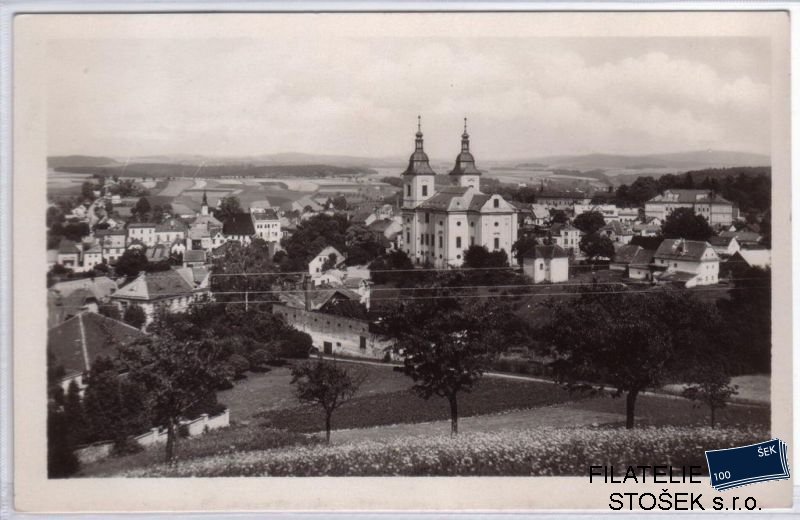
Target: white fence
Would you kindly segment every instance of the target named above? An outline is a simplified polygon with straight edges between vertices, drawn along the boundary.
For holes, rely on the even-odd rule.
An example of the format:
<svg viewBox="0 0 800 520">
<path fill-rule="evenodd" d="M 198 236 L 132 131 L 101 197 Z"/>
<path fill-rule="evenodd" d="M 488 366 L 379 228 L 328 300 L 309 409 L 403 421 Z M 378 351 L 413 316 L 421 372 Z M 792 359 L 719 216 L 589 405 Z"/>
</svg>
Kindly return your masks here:
<svg viewBox="0 0 800 520">
<path fill-rule="evenodd" d="M 226 408 L 222 413 L 210 417 L 206 414 L 202 414 L 197 418 L 191 421 L 181 421 L 180 427 L 185 429 L 189 437 L 198 436 L 208 431 L 229 426 L 230 422 L 230 412 Z M 82 464 L 86 464 L 100 460 L 109 456 L 113 447 L 113 442 L 107 441 L 97 443 L 75 450 L 76 455 Z M 155 427 L 144 433 L 133 438 L 142 446 L 146 447 L 167 441 L 167 432 L 166 428 Z"/>
</svg>

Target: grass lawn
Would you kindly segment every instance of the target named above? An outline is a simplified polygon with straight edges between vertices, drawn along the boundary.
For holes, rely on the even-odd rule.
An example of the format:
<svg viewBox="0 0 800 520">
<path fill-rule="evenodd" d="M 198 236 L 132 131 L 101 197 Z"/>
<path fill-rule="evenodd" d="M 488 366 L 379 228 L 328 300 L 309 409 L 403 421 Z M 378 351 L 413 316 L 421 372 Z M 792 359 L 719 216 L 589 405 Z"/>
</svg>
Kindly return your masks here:
<svg viewBox="0 0 800 520">
<path fill-rule="evenodd" d="M 359 396 L 346 403 L 334 413 L 332 421 L 334 429 L 360 428 L 401 423 L 414 423 L 450 419 L 449 405 L 445 399 L 436 396 L 424 401 L 409 389 L 387 393 L 372 393 Z M 459 416 L 466 417 L 493 413 L 515 409 L 531 408 L 566 402 L 577 398 L 555 384 L 486 378 L 470 393 L 459 395 Z M 300 406 L 295 408 L 271 410 L 258 414 L 266 427 L 302 432 L 315 432 L 324 429 L 322 415 L 318 407 Z M 390 371 L 376 366 L 385 373 Z"/>
<path fill-rule="evenodd" d="M 218 400 L 230 408 L 231 420 L 235 422 L 244 422 L 253 420 L 259 413 L 279 409 L 292 409 L 301 406 L 295 394 L 295 387 L 291 383 L 290 367 L 278 367 L 266 373 L 249 373 L 247 378 L 237 382 L 233 389 L 218 392 Z M 410 378 L 385 366 L 362 365 L 343 363 L 348 370 L 363 372 L 367 377 L 358 395 L 365 396 L 407 390 L 413 384 Z"/>
<path fill-rule="evenodd" d="M 656 426 L 710 426 L 710 421 L 708 408 L 684 399 L 646 395 L 637 397 L 635 412 L 635 427 Z M 716 413 L 718 427 L 758 427 L 769 430 L 770 422 L 770 407 L 761 405 L 730 405 Z M 589 410 L 599 412 L 615 413 L 625 415 L 625 397 L 616 398 L 604 397 L 599 397 L 572 403 L 568 406 L 577 410 Z M 620 424 L 624 426 L 624 419 Z"/>
</svg>

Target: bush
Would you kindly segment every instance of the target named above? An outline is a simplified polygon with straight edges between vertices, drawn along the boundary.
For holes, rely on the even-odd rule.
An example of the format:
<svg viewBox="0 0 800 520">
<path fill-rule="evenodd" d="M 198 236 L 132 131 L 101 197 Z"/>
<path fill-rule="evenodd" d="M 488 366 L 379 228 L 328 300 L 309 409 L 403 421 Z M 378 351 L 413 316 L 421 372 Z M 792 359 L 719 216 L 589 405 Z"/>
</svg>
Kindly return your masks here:
<svg viewBox="0 0 800 520">
<path fill-rule="evenodd" d="M 119 457 L 130 455 L 141 452 L 144 448 L 132 437 L 127 437 L 116 442 L 115 443 L 112 449 L 112 456 Z"/>
<path fill-rule="evenodd" d="M 176 466 L 162 465 L 123 473 L 128 477 L 216 477 L 239 476 L 544 476 L 570 476 L 585 475 L 588 465 L 601 464 L 625 467 L 632 461 L 645 460 L 655 465 L 692 466 L 706 467 L 704 450 L 729 448 L 758 442 L 769 434 L 764 430 L 716 430 L 708 428 L 679 428 L 667 427 L 635 430 L 601 429 L 568 429 L 548 428 L 520 431 L 462 434 L 458 436 L 420 436 L 389 439 L 382 441 L 363 441 L 331 446 L 301 446 L 286 450 L 262 451 L 243 453 L 233 452 Z"/>
<path fill-rule="evenodd" d="M 229 358 L 227 362 L 231 367 L 233 371 L 234 375 L 234 379 L 238 380 L 245 377 L 244 372 L 250 369 L 250 361 L 242 355 L 236 354 L 232 354 Z"/>
</svg>

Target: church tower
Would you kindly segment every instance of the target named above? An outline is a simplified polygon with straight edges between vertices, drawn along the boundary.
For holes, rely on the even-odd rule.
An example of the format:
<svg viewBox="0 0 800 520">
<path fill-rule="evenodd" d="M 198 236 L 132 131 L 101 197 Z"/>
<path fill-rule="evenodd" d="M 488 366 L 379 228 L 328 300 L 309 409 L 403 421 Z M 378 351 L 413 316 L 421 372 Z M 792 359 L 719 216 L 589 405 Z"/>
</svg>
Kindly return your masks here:
<svg viewBox="0 0 800 520">
<path fill-rule="evenodd" d="M 209 212 L 208 204 L 206 191 L 204 190 L 201 207 L 201 214 L 202 216 L 206 216 L 210 213 Z"/>
<path fill-rule="evenodd" d="M 435 173 L 430 166 L 428 157 L 423 148 L 423 134 L 421 130 L 421 117 L 418 115 L 418 130 L 416 134 L 415 145 L 415 150 L 409 159 L 409 163 L 407 169 L 402 173 L 403 183 L 403 200 L 402 207 L 408 209 L 414 208 L 418 205 L 434 195 L 434 183 Z"/>
<path fill-rule="evenodd" d="M 464 118 L 464 130 L 461 141 L 461 151 L 456 160 L 454 169 L 449 173 L 460 187 L 471 187 L 480 192 L 480 178 L 481 172 L 476 168 L 474 158 L 469 149 L 469 135 L 467 131 L 467 118 Z"/>
</svg>

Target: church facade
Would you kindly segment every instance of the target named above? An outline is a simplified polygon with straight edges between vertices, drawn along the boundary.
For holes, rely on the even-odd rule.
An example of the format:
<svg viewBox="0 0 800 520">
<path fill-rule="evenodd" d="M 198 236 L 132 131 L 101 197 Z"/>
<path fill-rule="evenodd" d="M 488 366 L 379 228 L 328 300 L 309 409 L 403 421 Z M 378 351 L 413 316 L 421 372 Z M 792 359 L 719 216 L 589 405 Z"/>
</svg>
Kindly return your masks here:
<svg viewBox="0 0 800 520">
<path fill-rule="evenodd" d="M 403 173 L 403 197 L 402 208 L 404 250 L 415 264 L 433 266 L 437 268 L 462 266 L 465 251 L 472 245 L 484 246 L 489 251 L 505 251 L 512 263 L 511 248 L 517 239 L 517 210 L 499 195 L 488 195 L 480 191 L 481 171 L 477 169 L 474 158 L 469 149 L 470 143 L 465 120 L 465 126 L 461 141 L 461 150 L 456 159 L 454 168 L 449 173 L 450 185 L 436 188 L 435 181 L 436 173 L 431 167 L 423 146 L 423 136 L 419 122 L 415 142 L 415 150 L 410 157 L 408 167 Z"/>
</svg>

